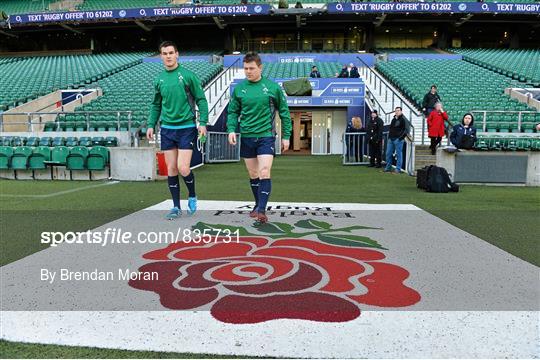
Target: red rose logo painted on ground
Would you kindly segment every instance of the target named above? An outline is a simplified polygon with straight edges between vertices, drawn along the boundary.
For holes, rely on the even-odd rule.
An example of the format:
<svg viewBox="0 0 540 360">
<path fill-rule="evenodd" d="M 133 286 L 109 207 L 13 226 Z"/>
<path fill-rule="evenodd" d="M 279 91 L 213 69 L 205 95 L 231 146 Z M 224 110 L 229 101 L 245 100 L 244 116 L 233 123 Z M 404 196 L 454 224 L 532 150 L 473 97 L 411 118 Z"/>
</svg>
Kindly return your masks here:
<svg viewBox="0 0 540 360">
<path fill-rule="evenodd" d="M 311 231 L 296 234 L 292 225 L 281 223 L 266 224 L 257 230 L 270 234 L 265 236 L 249 233 L 244 228 L 198 223 L 194 228 L 227 228 L 240 231 L 239 241 L 229 242 L 231 238 L 223 237 L 213 238 L 210 244 L 179 242 L 145 254 L 143 258 L 155 261 L 138 268 L 142 272 L 158 272 L 159 281 L 141 280 L 129 281 L 130 286 L 159 294 L 161 304 L 169 309 L 182 310 L 209 308 L 216 319 L 228 323 L 255 323 L 281 318 L 300 319 L 327 322 L 342 322 L 357 318 L 360 314 L 360 305 L 366 304 L 384 307 L 401 307 L 413 305 L 421 299 L 419 293 L 402 283 L 409 277 L 408 271 L 398 266 L 383 262 L 385 255 L 376 249 L 384 249 L 377 242 L 365 237 L 349 234 L 343 235 L 338 233 L 365 228 L 360 226 L 332 229 L 331 224 L 310 220 L 296 222 L 296 227 Z M 320 241 L 300 238 L 307 235 L 316 235 Z"/>
</svg>

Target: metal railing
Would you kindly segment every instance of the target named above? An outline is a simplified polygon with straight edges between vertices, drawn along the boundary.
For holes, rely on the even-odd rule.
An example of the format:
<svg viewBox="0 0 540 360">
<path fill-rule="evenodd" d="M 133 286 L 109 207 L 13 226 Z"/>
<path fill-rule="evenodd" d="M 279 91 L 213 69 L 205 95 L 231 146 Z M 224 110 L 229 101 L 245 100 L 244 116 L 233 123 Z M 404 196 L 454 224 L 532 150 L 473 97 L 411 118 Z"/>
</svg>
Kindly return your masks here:
<svg viewBox="0 0 540 360">
<path fill-rule="evenodd" d="M 240 59 L 238 59 L 228 67 L 218 76 L 212 80 L 209 84 L 205 86 L 204 90 L 208 103 L 212 103 L 212 92 L 214 97 L 218 96 L 218 91 L 222 90 L 225 82 L 226 85 L 232 80 L 235 74 L 235 70 L 239 68 Z"/>
<path fill-rule="evenodd" d="M 535 114 L 539 112 L 533 111 L 522 111 L 500 110 L 473 110 L 469 111 L 475 116 L 475 122 L 478 119 L 475 114 L 482 114 L 482 131 L 485 132 L 487 131 L 486 126 L 487 128 L 487 114 L 495 114 L 499 115 L 506 114 L 517 114 L 518 118 L 517 127 L 518 131 L 521 131 L 522 127 L 523 119 L 523 114 L 530 114 L 528 113 Z M 506 123 L 510 124 L 514 121 L 503 121 L 497 120 L 497 123 Z"/>
<path fill-rule="evenodd" d="M 356 132 L 352 133 L 344 133 L 342 140 L 343 144 L 342 165 L 362 165 L 370 162 L 369 146 L 366 132 Z M 405 156 L 403 159 L 403 165 L 406 172 L 410 175 L 414 175 L 414 142 L 407 138 L 405 139 Z M 388 133 L 387 131 L 383 133 L 383 137 L 381 145 L 381 162 L 386 162 L 386 152 L 388 140 Z"/>
<path fill-rule="evenodd" d="M 356 58 L 364 65 L 358 69 L 365 79 L 369 79 L 369 82 L 373 84 L 374 88 L 373 91 L 366 86 L 366 95 L 372 95 L 370 96 L 366 96 L 369 100 L 374 101 L 377 105 L 379 109 L 378 111 L 383 110 L 385 116 L 394 112 L 384 112 L 384 108 L 377 99 L 375 95 L 378 90 L 378 95 L 382 97 L 384 91 L 384 102 L 391 102 L 393 111 L 398 106 L 403 109 L 403 113 L 408 119 L 411 125 L 413 136 L 413 141 L 415 140 L 414 129 L 412 122 L 413 116 L 420 117 L 422 122 L 422 126 L 421 143 L 424 144 L 425 132 L 426 132 L 425 125 L 425 115 L 417 109 L 409 105 L 406 99 L 400 93 L 395 91 L 383 77 L 377 73 L 366 63 L 359 57 Z"/>
<path fill-rule="evenodd" d="M 0 113 L 0 131 L 4 132 L 6 126 L 17 125 L 27 125 L 27 131 L 31 132 L 36 130 L 33 129 L 34 125 L 40 127 L 52 121 L 43 121 L 43 117 L 48 116 L 54 116 L 57 118 L 53 121 L 56 127 L 54 131 L 62 131 L 62 124 L 69 123 L 77 124 L 77 121 L 66 121 L 62 122 L 58 121 L 58 115 L 67 114 L 74 115 L 72 114 L 84 115 L 86 119 L 85 122 L 86 129 L 90 129 L 90 123 L 94 121 L 100 123 L 107 122 L 102 120 L 90 120 L 91 115 L 116 114 L 116 121 L 117 129 L 120 129 L 122 122 L 127 121 L 127 130 L 131 131 L 133 111 L 98 111 L 84 112 L 81 111 L 77 112 L 36 112 L 14 113 Z M 10 117 L 13 116 L 22 116 L 26 117 L 26 121 L 10 121 L 6 123 L 4 121 L 4 117 Z M 121 120 L 121 114 L 127 114 L 127 120 Z"/>
<path fill-rule="evenodd" d="M 207 132 L 207 136 L 205 156 L 205 163 L 213 163 L 236 162 L 240 161 L 240 145 L 241 135 L 237 134 L 237 145 L 230 145 L 228 141 L 228 132 Z"/>
</svg>

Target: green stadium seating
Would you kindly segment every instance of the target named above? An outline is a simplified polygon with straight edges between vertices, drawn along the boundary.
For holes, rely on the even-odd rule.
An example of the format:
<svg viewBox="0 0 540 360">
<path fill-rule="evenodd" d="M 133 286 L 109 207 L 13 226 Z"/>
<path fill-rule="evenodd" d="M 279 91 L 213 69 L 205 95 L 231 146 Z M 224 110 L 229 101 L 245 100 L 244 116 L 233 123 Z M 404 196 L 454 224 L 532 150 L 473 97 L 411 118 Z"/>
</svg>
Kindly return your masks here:
<svg viewBox="0 0 540 360">
<path fill-rule="evenodd" d="M 30 146 L 34 147 L 39 145 L 39 138 L 37 137 L 28 137 L 26 142 L 26 146 Z"/>
<path fill-rule="evenodd" d="M 121 2 L 113 0 L 85 0 L 79 9 L 84 10 L 100 10 L 133 8 L 146 7 L 151 7 L 170 6 L 169 1 L 167 0 L 125 0 Z"/>
<path fill-rule="evenodd" d="M 71 147 L 78 146 L 79 144 L 77 137 L 68 137 L 67 136 L 65 145 L 69 147 Z"/>
<path fill-rule="evenodd" d="M 336 62 L 316 62 L 314 63 L 267 63 L 263 68 L 263 76 L 273 79 L 290 79 L 304 77 L 309 77 L 312 66 L 317 66 L 320 73 L 321 73 L 321 77 L 326 78 L 335 77 L 336 73 L 339 73 L 343 65 Z"/>
<path fill-rule="evenodd" d="M 14 152 L 12 147 L 8 146 L 0 146 L 0 169 L 9 169 L 11 165 L 11 161 Z"/>
<path fill-rule="evenodd" d="M 50 161 L 51 157 L 51 149 L 46 146 L 40 146 L 33 149 L 33 153 L 29 157 L 28 167 L 33 170 L 42 169 L 46 168 L 45 161 Z"/>
<path fill-rule="evenodd" d="M 400 54 L 439 54 L 442 53 L 436 50 L 438 49 L 431 48 L 377 48 L 376 51 L 378 53 Z"/>
<path fill-rule="evenodd" d="M 108 148 L 101 146 L 95 146 L 91 148 L 91 149 L 87 158 L 87 170 L 104 170 L 108 162 L 109 158 Z"/>
<path fill-rule="evenodd" d="M 70 153 L 70 149 L 68 147 L 64 146 L 57 146 L 59 147 L 54 147 L 51 152 L 51 161 L 58 164 L 66 164 L 67 160 L 67 156 L 68 157 Z"/>
<path fill-rule="evenodd" d="M 92 145 L 92 142 L 90 137 L 80 137 L 79 140 L 79 146 L 83 146 L 88 147 Z"/>
<path fill-rule="evenodd" d="M 116 147 L 118 145 L 118 141 L 116 137 L 109 137 L 105 138 L 105 146 L 110 147 Z"/>
<path fill-rule="evenodd" d="M 63 137 L 55 137 L 52 142 L 51 146 L 61 146 L 65 145 L 65 138 Z"/>
<path fill-rule="evenodd" d="M 117 72 L 124 70 L 141 62 L 144 57 L 152 54 L 148 52 L 127 52 L 125 53 L 107 53 L 91 55 L 76 55 L 27 57 L 22 60 L 1 65 L 0 90 L 0 110 L 6 110 L 56 90 L 72 88 L 77 88 L 82 84 L 89 84 Z M 45 131 L 54 131 L 51 125 L 46 125 Z"/>
<path fill-rule="evenodd" d="M 25 146 L 15 147 L 13 155 L 11 159 L 11 168 L 16 170 L 20 170 L 27 169 L 28 167 L 28 160 L 33 151 L 34 150 L 30 147 Z"/>
<path fill-rule="evenodd" d="M 71 149 L 69 154 L 66 159 L 66 165 L 67 169 L 72 170 L 85 170 L 86 168 L 87 159 L 89 152 L 87 147 L 80 146 L 76 146 Z"/>
<path fill-rule="evenodd" d="M 103 88 L 103 96 L 89 103 L 79 106 L 76 110 L 75 115 L 80 117 L 85 124 L 85 115 L 78 115 L 79 112 L 88 111 L 133 111 L 132 122 L 133 131 L 147 120 L 149 113 L 149 107 L 154 95 L 153 82 L 157 75 L 163 71 L 163 65 L 159 63 L 142 63 L 98 81 L 91 86 Z M 91 114 L 89 131 L 128 131 L 128 121 L 127 114 L 123 113 L 118 117 L 118 113 Z M 223 66 L 202 61 L 194 61 L 180 64 L 185 68 L 194 72 L 201 80 L 203 86 L 207 84 L 221 72 Z M 59 118 L 58 121 L 63 122 L 68 118 Z"/>
<path fill-rule="evenodd" d="M 39 145 L 42 146 L 51 146 L 52 144 L 52 138 L 50 137 L 41 137 L 39 141 Z"/>
<path fill-rule="evenodd" d="M 16 146 L 14 147 L 22 146 L 24 145 L 25 139 L 24 137 L 22 138 L 18 136 L 16 136 L 11 139 L 11 146 Z"/>
<path fill-rule="evenodd" d="M 512 78 L 519 81 L 525 82 L 537 87 L 540 86 L 540 49 L 469 49 L 451 48 L 452 52 L 463 55 L 464 60 Z"/>
<path fill-rule="evenodd" d="M 486 122 L 486 132 L 521 132 L 525 128 L 518 129 L 518 111 L 533 111 L 536 110 L 504 94 L 504 89 L 511 86 L 511 79 L 505 76 L 465 61 L 457 60 L 427 60 L 409 59 L 407 60 L 396 60 L 385 62 L 379 62 L 376 67 L 386 78 L 403 92 L 417 107 L 421 108 L 423 97 L 433 83 L 436 83 L 444 106 L 452 122 L 460 121 L 464 113 L 475 110 L 500 111 L 516 111 L 516 113 L 487 113 Z M 482 113 L 476 112 L 475 124 L 482 132 Z M 540 114 L 532 112 L 529 119 L 540 119 Z M 524 117 L 527 113 L 522 113 Z"/>
</svg>

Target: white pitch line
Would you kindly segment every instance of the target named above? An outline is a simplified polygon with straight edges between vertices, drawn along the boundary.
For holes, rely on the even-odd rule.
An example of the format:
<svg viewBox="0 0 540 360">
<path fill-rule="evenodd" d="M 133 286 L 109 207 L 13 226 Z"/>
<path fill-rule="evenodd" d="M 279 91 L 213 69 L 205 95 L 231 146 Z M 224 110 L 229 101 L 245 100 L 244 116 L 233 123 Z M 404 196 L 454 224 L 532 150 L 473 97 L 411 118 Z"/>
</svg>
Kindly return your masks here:
<svg viewBox="0 0 540 360">
<path fill-rule="evenodd" d="M 18 194 L 0 194 L 1 197 L 25 198 L 48 198 L 75 192 L 88 189 L 100 187 L 109 185 L 113 185 L 119 183 L 119 181 L 114 181 L 92 185 L 87 186 L 79 188 L 71 189 L 57 192 L 53 193 L 40 195 Z"/>
</svg>

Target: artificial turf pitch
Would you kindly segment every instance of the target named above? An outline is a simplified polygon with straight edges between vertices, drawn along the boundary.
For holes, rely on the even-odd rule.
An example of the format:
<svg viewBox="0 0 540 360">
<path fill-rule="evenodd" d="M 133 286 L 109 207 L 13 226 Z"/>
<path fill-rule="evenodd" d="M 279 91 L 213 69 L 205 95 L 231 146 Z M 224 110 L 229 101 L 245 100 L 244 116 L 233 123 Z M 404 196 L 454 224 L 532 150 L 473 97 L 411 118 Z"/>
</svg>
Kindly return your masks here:
<svg viewBox="0 0 540 360">
<path fill-rule="evenodd" d="M 283 156 L 276 158 L 272 174 L 273 182 L 271 201 L 304 202 L 413 204 L 454 225 L 536 266 L 540 266 L 540 254 L 536 228 L 539 219 L 540 193 L 536 188 L 489 186 L 461 186 L 460 193 L 436 194 L 426 193 L 415 188 L 415 178 L 404 175 L 383 174 L 377 169 L 355 166 L 342 166 L 340 156 L 321 156 L 291 157 Z M 38 242 L 41 231 L 86 231 L 169 198 L 169 194 L 164 181 L 143 183 L 125 182 L 102 186 L 97 182 L 30 181 L 0 180 L 0 228 L 2 236 L 0 242 L 0 266 L 15 261 L 47 247 Z M 207 165 L 195 170 L 198 198 L 208 200 L 252 200 L 246 172 L 242 163 Z M 0 348 L 2 357 L 43 357 L 43 351 L 51 351 L 50 357 L 152 357 L 159 353 L 149 353 L 30 344 L 24 344 L 1 341 Z M 174 354 L 173 357 L 202 357 L 201 354 Z M 182 183 L 182 197 L 185 198 L 186 190 Z"/>
</svg>

